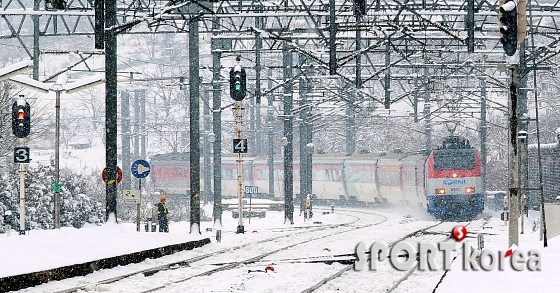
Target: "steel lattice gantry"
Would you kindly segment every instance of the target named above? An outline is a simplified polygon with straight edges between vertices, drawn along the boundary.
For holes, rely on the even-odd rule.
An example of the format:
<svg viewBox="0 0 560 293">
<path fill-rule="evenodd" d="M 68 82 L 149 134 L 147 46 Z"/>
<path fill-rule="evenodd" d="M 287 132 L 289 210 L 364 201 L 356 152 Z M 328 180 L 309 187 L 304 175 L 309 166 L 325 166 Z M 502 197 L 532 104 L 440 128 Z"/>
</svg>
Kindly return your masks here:
<svg viewBox="0 0 560 293">
<path fill-rule="evenodd" d="M 213 84 L 213 92 L 222 91 L 227 69 L 221 67 L 221 60 L 240 55 L 250 83 L 256 85 L 249 90 L 249 99 L 268 101 L 267 121 L 272 121 L 275 106 L 284 123 L 284 136 L 290 139 L 294 118 L 299 115 L 300 132 L 309 130 L 314 120 L 338 120 L 344 123 L 347 153 L 356 152 L 353 135 L 356 126 L 355 119 L 383 108 L 387 109 L 404 105 L 412 112 L 416 121 L 425 120 L 426 149 L 431 148 L 431 122 L 461 122 L 471 118 L 482 119 L 487 92 L 492 96 L 507 96 L 507 77 L 498 70 L 505 60 L 498 33 L 498 1 L 427 1 L 377 0 L 364 2 L 364 9 L 352 1 L 221 1 L 217 2 L 155 1 L 140 1 L 117 2 L 117 24 L 107 30 L 119 34 L 187 33 L 195 20 L 199 23 L 200 35 L 201 68 L 212 68 L 212 72 L 201 72 L 200 77 Z M 43 40 L 60 36 L 62 52 L 76 49 L 81 58 L 79 62 L 87 65 L 87 58 L 104 52 L 92 49 L 95 24 L 93 2 L 50 0 L 46 1 L 2 1 L 0 25 L 0 45 L 21 47 L 17 54 L 32 57 L 35 63 L 34 78 L 39 79 L 39 54 L 59 48 L 51 43 L 42 47 Z M 556 72 L 559 51 L 558 24 L 560 13 L 557 1 L 527 3 L 528 36 L 520 47 L 519 96 L 526 105 L 529 74 L 536 80 Z M 257 151 L 263 153 L 256 138 L 263 135 L 259 110 L 254 113 L 256 122 L 253 141 Z M 65 69 L 48 73 L 44 80 L 53 79 Z M 300 134 L 300 141 L 311 141 L 310 134 Z M 66 43 L 69 37 L 80 40 Z M 221 100 L 222 105 L 228 103 L 226 98 Z M 506 107 L 494 102 L 496 107 Z M 214 110 L 220 107 L 214 102 Z"/>
<path fill-rule="evenodd" d="M 504 63 L 504 54 L 499 41 L 498 1 L 366 1 L 364 10 L 356 10 L 353 1 L 295 1 L 229 1 L 207 2 L 167 1 L 124 1 L 117 4 L 117 26 L 111 29 L 122 34 L 187 33 L 189 20 L 200 19 L 200 51 L 208 55 L 201 57 L 201 66 L 211 68 L 220 63 L 213 59 L 241 55 L 248 72 L 250 83 L 255 85 L 249 92 L 249 96 L 274 102 L 283 99 L 282 90 L 287 83 L 293 84 L 294 103 L 307 108 L 327 108 L 307 116 L 324 119 L 345 117 L 347 129 L 354 127 L 353 118 L 369 115 L 377 110 L 405 104 L 417 121 L 426 120 L 426 129 L 438 121 L 460 121 L 473 118 L 480 112 L 481 89 L 477 86 L 482 79 L 490 94 L 507 96 L 507 77 L 496 69 Z M 92 49 L 95 23 L 93 1 L 1 1 L 0 44 L 19 47 L 24 50 L 10 50 L 33 58 L 35 63 L 34 77 L 38 78 L 40 54 L 75 50 L 81 58 L 74 66 L 87 63 L 90 57 L 104 51 Z M 520 77 L 526 79 L 528 73 L 536 72 L 541 78 L 556 70 L 558 47 L 558 21 L 560 10 L 556 1 L 528 2 L 528 36 L 522 47 Z M 287 77 L 283 68 L 288 54 L 293 56 L 291 76 Z M 218 75 L 202 72 L 201 77 L 216 83 L 216 76 L 227 76 L 226 68 Z M 47 73 L 43 80 L 53 79 L 68 67 Z M 45 44 L 52 37 L 59 37 L 60 45 Z M 526 95 L 526 85 L 520 88 L 520 96 Z M 495 107 L 505 108 L 504 104 L 493 102 Z M 79 41 L 67 42 L 70 37 Z"/>
<path fill-rule="evenodd" d="M 267 61 L 261 70 L 266 71 L 266 67 L 282 67 L 282 43 L 288 43 L 292 52 L 306 56 L 305 63 L 315 65 L 314 75 L 319 76 L 337 76 L 341 87 L 348 93 L 348 87 L 355 87 L 351 98 L 388 106 L 403 99 L 414 105 L 414 95 L 418 90 L 436 92 L 458 88 L 453 94 L 466 97 L 460 81 L 448 82 L 475 77 L 489 79 L 489 85 L 501 87 L 505 85 L 502 79 L 497 78 L 496 68 L 504 59 L 499 40 L 497 2 L 479 1 L 367 1 L 365 15 L 355 14 L 353 1 L 332 1 L 236 1 L 202 2 L 198 9 L 204 13 L 201 34 L 212 34 L 217 48 L 223 53 L 242 54 L 249 61 L 254 61 L 258 37 L 262 39 L 258 49 Z M 30 57 L 36 55 L 32 36 L 93 36 L 95 19 L 91 1 L 68 1 L 63 9 L 56 9 L 57 4 L 50 1 L 3 1 L 1 10 L 0 37 L 4 39 L 15 38 Z M 124 33 L 185 32 L 187 27 L 184 20 L 192 17 L 183 8 L 194 4 L 182 1 L 125 1 L 118 4 L 118 20 Z M 556 2 L 529 3 L 528 9 L 532 14 L 528 19 L 532 24 L 536 48 L 526 47 L 528 65 L 535 57 L 538 66 L 550 62 L 557 53 L 557 16 L 560 12 Z M 303 70 L 297 74 L 306 75 Z"/>
</svg>

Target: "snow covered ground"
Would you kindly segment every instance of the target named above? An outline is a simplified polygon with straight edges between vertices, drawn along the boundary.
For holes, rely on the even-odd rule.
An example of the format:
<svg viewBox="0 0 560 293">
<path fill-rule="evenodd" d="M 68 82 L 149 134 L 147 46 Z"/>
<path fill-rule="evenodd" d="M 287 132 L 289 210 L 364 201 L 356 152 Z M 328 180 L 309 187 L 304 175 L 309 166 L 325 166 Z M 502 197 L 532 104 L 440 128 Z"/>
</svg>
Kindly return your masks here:
<svg viewBox="0 0 560 293">
<path fill-rule="evenodd" d="M 353 233 L 340 233 L 339 237 L 325 238 L 325 242 L 315 241 L 267 257 L 263 261 L 172 284 L 156 292 L 191 292 L 194 288 L 198 292 L 299 292 L 345 267 L 341 264 L 282 262 L 282 259 L 350 253 L 359 241 L 370 243 L 380 238 L 388 242 L 409 230 L 436 222 L 428 218 L 404 218 L 405 212 L 397 210 L 381 210 L 376 212 L 386 217 L 387 222 L 364 229 L 358 229 Z M 172 222 L 169 234 L 136 232 L 134 223 L 109 223 L 100 227 L 87 227 L 80 229 L 66 228 L 48 231 L 30 231 L 29 235 L 19 236 L 14 231 L 10 238 L 5 234 L 0 235 L 0 277 L 34 271 L 106 257 L 110 255 L 142 250 L 148 247 L 161 246 L 200 238 L 200 235 L 189 235 L 189 222 Z M 438 285 L 443 272 L 415 271 L 392 292 L 433 292 L 437 284 L 436 292 L 555 292 L 560 285 L 560 241 L 558 237 L 549 240 L 547 248 L 543 248 L 538 232 L 532 232 L 532 225 L 527 220 L 525 234 L 521 235 L 519 249 L 525 251 L 536 249 L 542 253 L 542 271 L 514 271 L 507 262 L 503 271 L 463 270 L 461 254 L 457 257 L 442 282 Z M 71 284 L 94 284 L 98 280 L 156 265 L 174 262 L 245 243 L 256 242 L 276 235 L 296 233 L 294 227 L 320 226 L 297 217 L 293 226 L 283 225 L 283 212 L 268 212 L 267 218 L 245 221 L 246 234 L 234 234 L 237 221 L 226 211 L 223 217 L 225 230 L 220 243 L 216 243 L 213 232 L 207 232 L 206 228 L 211 227 L 212 222 L 202 222 L 202 237 L 211 237 L 212 243 L 201 248 L 181 252 L 158 259 L 150 259 L 143 262 L 96 272 L 87 276 L 53 282 L 33 288 L 24 289 L 17 292 L 53 292 L 67 287 Z M 386 292 L 403 273 L 394 269 L 376 272 L 368 270 L 358 271 L 351 269 L 322 287 L 316 292 Z M 156 284 L 167 284 L 198 272 L 202 268 L 194 267 L 159 272 L 150 276 L 135 274 L 121 282 L 88 287 L 87 292 L 137 292 L 151 288 Z M 507 227 L 495 216 L 479 231 L 470 231 L 485 233 L 485 249 L 507 251 Z M 316 216 L 314 220 L 321 221 L 327 233 L 327 225 L 352 221 L 352 212 L 341 213 Z M 260 245 L 260 249 L 273 249 L 281 246 L 289 240 L 280 240 Z M 227 263 L 237 259 L 233 254 L 226 254 L 212 260 L 216 262 Z M 274 272 L 248 272 L 252 270 L 263 271 L 268 264 L 274 267 Z M 476 238 L 467 238 L 471 245 L 476 247 Z M 258 254 L 255 244 L 254 254 Z M 374 219 L 365 217 L 365 221 Z M 324 250 L 328 247 L 330 252 Z"/>
<path fill-rule="evenodd" d="M 320 225 L 304 222 L 302 217 L 296 216 L 294 225 L 283 225 L 284 213 L 268 211 L 265 219 L 245 219 L 245 234 L 235 234 L 238 219 L 233 219 L 230 212 L 224 212 L 222 243 L 215 242 L 215 233 L 205 230 L 212 227 L 212 222 L 201 222 L 201 235 L 189 235 L 189 222 L 171 222 L 169 234 L 144 232 L 136 233 L 136 225 L 132 223 L 108 223 L 100 227 L 88 226 L 78 229 L 65 227 L 58 230 L 32 231 L 22 237 L 12 230 L 11 237 L 0 233 L 0 277 L 4 277 L 63 266 L 203 238 L 210 238 L 212 243 L 203 247 L 108 270 L 101 270 L 86 276 L 52 282 L 32 288 L 24 289 L 17 292 L 51 292 L 79 285 L 88 285 L 86 289 L 77 292 L 138 292 L 162 285 L 171 284 L 156 292 L 275 292 L 300 292 L 344 268 L 343 264 L 305 263 L 283 261 L 294 258 L 325 257 L 341 254 L 353 253 L 356 245 L 362 241 L 369 244 L 378 241 L 391 242 L 416 229 L 437 223 L 427 215 L 417 214 L 407 218 L 411 211 L 385 209 L 374 211 L 388 218 L 384 223 L 361 229 L 357 224 L 354 232 L 350 226 L 337 231 L 329 225 L 354 221 L 357 215 L 362 218 L 362 224 L 380 219 L 357 212 L 344 212 L 336 206 L 335 214 L 321 215 L 322 208 L 316 207 L 314 221 L 322 221 Z M 514 271 L 507 260 L 504 270 L 462 270 L 462 256 L 457 252 L 457 257 L 441 282 L 443 271 L 415 271 L 391 292 L 556 292 L 560 285 L 560 238 L 549 239 L 547 249 L 539 239 L 539 231 L 532 232 L 532 221 L 526 221 L 524 234 L 520 236 L 519 250 L 526 252 L 534 248 L 542 253 L 542 271 Z M 387 292 L 407 273 L 393 269 L 385 260 L 378 271 L 365 270 L 357 271 L 351 269 L 319 288 L 316 292 Z M 244 265 L 209 275 L 192 278 L 183 282 L 177 281 L 212 267 L 214 263 L 226 263 L 247 259 L 265 250 L 273 250 L 305 237 L 300 227 L 318 226 L 325 237 L 275 253 L 256 263 Z M 507 227 L 499 219 L 499 214 L 495 213 L 482 229 L 483 221 L 479 220 L 474 223 L 472 232 L 485 234 L 485 250 L 504 251 L 508 249 Z M 86 150 L 68 150 L 60 161 L 63 166 L 85 166 L 77 168 L 86 172 L 102 169 L 104 155 L 102 147 Z M 136 272 L 150 267 L 182 261 L 247 243 L 254 243 L 240 255 L 234 251 L 214 257 L 202 265 L 164 271 L 148 276 Z M 96 282 L 126 273 L 132 273 L 131 277 L 115 283 L 100 284 Z M 279 235 L 290 235 L 271 242 L 255 243 Z M 50 159 L 50 153 L 37 154 L 37 163 L 42 156 L 47 163 Z M 476 238 L 470 237 L 465 240 L 477 248 Z M 273 266 L 274 271 L 263 272 L 268 265 Z M 203 206 L 207 213 L 211 215 L 211 206 Z M 536 219 L 539 214 L 532 214 L 530 219 Z"/>
</svg>

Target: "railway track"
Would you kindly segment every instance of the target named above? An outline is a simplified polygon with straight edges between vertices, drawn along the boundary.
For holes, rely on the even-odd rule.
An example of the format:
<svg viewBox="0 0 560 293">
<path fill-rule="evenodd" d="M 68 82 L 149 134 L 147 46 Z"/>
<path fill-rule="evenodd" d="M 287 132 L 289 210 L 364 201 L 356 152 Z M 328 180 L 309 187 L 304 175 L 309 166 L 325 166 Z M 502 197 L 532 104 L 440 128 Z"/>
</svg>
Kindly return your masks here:
<svg viewBox="0 0 560 293">
<path fill-rule="evenodd" d="M 156 288 L 143 291 L 139 291 L 139 293 L 152 292 L 175 292 L 172 290 L 180 290 L 180 283 L 187 283 L 194 288 L 199 288 L 204 281 L 210 278 L 215 282 L 219 282 L 222 277 L 230 278 L 239 274 L 243 267 L 252 264 L 254 268 L 257 264 L 262 265 L 268 264 L 272 265 L 282 263 L 287 263 L 291 264 L 300 262 L 307 263 L 314 263 L 321 262 L 326 263 L 341 262 L 341 260 L 337 260 L 330 257 L 319 257 L 311 258 L 289 259 L 283 258 L 272 260 L 264 258 L 273 255 L 277 255 L 299 249 L 305 245 L 310 245 L 322 247 L 319 241 L 332 241 L 344 239 L 346 242 L 349 238 L 344 233 L 353 232 L 385 223 L 386 219 L 373 223 L 357 225 L 359 224 L 350 225 L 347 229 L 336 231 L 323 236 L 309 238 L 303 241 L 298 241 L 291 245 L 287 245 L 281 248 L 263 253 L 249 259 L 245 259 L 228 263 L 223 263 L 213 264 L 219 267 L 196 274 L 192 274 L 188 277 L 184 277 Z M 231 288 L 221 291 L 213 289 L 205 292 L 267 292 L 260 288 L 246 288 L 243 283 L 237 288 Z M 363 215 L 372 214 L 371 211 L 348 210 L 340 211 L 340 213 L 350 212 L 354 214 L 358 213 Z M 203 279 L 209 275 L 227 271 L 228 272 L 219 276 L 214 276 Z M 258 271 L 263 272 L 263 270 L 253 270 L 249 269 L 248 273 Z M 199 265 L 204 268 L 204 263 Z M 423 229 L 430 228 L 425 226 Z M 305 274 L 305 272 L 296 272 L 301 273 Z M 268 292 L 276 292 L 274 290 Z M 293 292 L 289 290 L 285 292 Z M 287 281 L 289 284 L 289 277 Z"/>
<path fill-rule="evenodd" d="M 306 243 L 334 235 L 348 232 L 365 227 L 382 223 L 387 220 L 384 216 L 378 215 L 372 212 L 360 212 L 379 217 L 377 222 L 370 224 L 356 224 L 361 218 L 341 210 L 341 214 L 352 217 L 353 219 L 344 223 L 315 226 L 310 226 L 303 228 L 288 228 L 286 232 L 282 235 L 266 238 L 255 242 L 247 243 L 196 256 L 151 267 L 132 271 L 115 276 L 99 279 L 94 282 L 88 282 L 78 281 L 80 284 L 72 286 L 67 286 L 63 289 L 52 289 L 48 292 L 59 293 L 79 292 L 81 289 L 94 293 L 99 286 L 101 292 L 105 290 L 106 285 L 114 283 L 139 275 L 150 276 L 160 272 L 180 270 L 186 268 L 190 269 L 209 265 L 215 267 L 200 272 L 196 271 L 178 280 L 174 280 L 165 284 L 145 290 L 134 292 L 153 292 L 161 289 L 171 284 L 185 282 L 193 278 L 209 275 L 221 271 L 229 270 L 247 264 L 254 263 L 272 254 Z M 281 243 L 288 244 L 277 249 L 270 251 L 266 251 L 250 258 L 245 258 L 249 254 L 254 254 L 254 251 L 266 250 L 270 243 Z M 236 259 L 231 263 L 222 265 L 217 268 L 211 263 L 215 263 L 217 258 L 223 258 L 225 253 L 230 258 Z M 308 235 L 314 235 L 311 239 Z"/>
<path fill-rule="evenodd" d="M 443 242 L 448 241 L 455 241 L 451 235 L 452 228 L 456 225 L 461 225 L 468 227 L 472 225 L 472 222 L 441 222 L 431 226 L 427 227 L 408 234 L 399 239 L 392 241 L 388 244 L 389 248 L 401 241 L 407 240 L 411 242 L 416 243 L 427 239 L 431 241 Z M 369 285 L 372 290 L 371 284 L 384 284 L 384 287 L 377 285 L 378 292 L 409 292 L 410 288 L 400 289 L 401 285 L 405 283 L 417 270 L 417 265 L 409 270 L 400 272 L 389 266 L 386 266 L 385 269 L 392 270 L 391 272 L 371 272 L 371 278 L 368 278 L 367 282 L 364 286 Z M 337 290 L 342 290 L 335 285 L 329 288 L 325 288 L 327 284 L 334 281 L 338 278 L 344 276 L 348 279 L 356 280 L 363 279 L 363 276 L 356 278 L 349 277 L 348 274 L 359 274 L 353 270 L 354 264 L 352 263 L 345 266 L 336 272 L 322 279 L 315 284 L 301 291 L 303 293 L 317 292 Z M 438 276 L 438 284 L 445 277 L 445 273 L 437 272 Z M 478 226 L 482 227 L 489 221 L 486 217 Z M 440 234 L 445 237 L 438 239 L 434 239 L 434 235 Z M 443 226 L 436 231 L 432 230 L 438 226 Z M 382 276 L 379 278 L 374 277 L 376 273 Z M 383 282 L 376 282 L 376 280 L 383 278 Z M 360 285 L 355 286 L 360 288 Z M 411 241 L 412 237 L 415 239 Z"/>
<path fill-rule="evenodd" d="M 303 293 L 308 293 L 313 292 L 320 288 L 329 282 L 341 276 L 346 272 L 352 270 L 355 265 L 353 263 L 345 266 L 339 270 L 335 273 L 322 279 L 315 284 L 301 291 Z M 391 247 L 395 244 L 399 242 L 407 239 L 413 236 L 426 231 L 437 226 L 442 224 L 442 221 L 433 225 L 428 226 L 417 230 L 389 243 L 389 247 Z"/>
<path fill-rule="evenodd" d="M 351 216 L 352 220 L 339 224 L 315 226 L 304 228 L 288 227 L 284 234 L 192 257 L 186 257 L 180 261 L 176 261 L 109 277 L 95 280 L 88 276 L 76 281 L 80 284 L 72 286 L 68 283 L 55 289 L 49 289 L 48 292 L 136 292 L 140 293 L 155 292 L 181 292 L 185 288 L 199 288 L 212 281 L 211 291 L 200 290 L 203 292 L 266 292 L 247 287 L 252 278 L 272 278 L 291 279 L 281 274 L 300 274 L 302 267 L 337 263 L 328 270 L 321 271 L 324 276 L 316 275 L 310 276 L 309 281 L 300 288 L 285 292 L 318 292 L 331 289 L 339 277 L 345 279 L 357 272 L 352 271 L 355 258 L 352 252 L 343 255 L 299 256 L 297 251 L 314 251 L 308 247 L 320 248 L 329 246 L 325 243 L 341 241 L 351 242 L 355 235 L 374 235 L 372 240 L 379 236 L 384 237 L 387 225 L 399 225 L 392 235 L 382 239 L 391 244 L 412 238 L 422 240 L 425 235 L 435 242 L 434 237 L 439 237 L 437 241 L 441 241 L 442 236 L 447 238 L 452 227 L 458 223 L 438 222 L 427 225 L 423 222 L 407 224 L 407 217 L 400 220 L 392 219 L 390 223 L 385 223 L 388 218 L 371 210 L 338 209 L 337 213 Z M 405 284 L 407 278 L 416 272 L 399 272 L 399 273 L 382 280 L 386 290 L 395 290 Z M 232 283 L 228 288 L 220 290 L 213 288 L 216 283 Z M 262 269 L 266 266 L 273 266 L 278 269 L 274 274 Z M 295 264 L 305 266 L 295 267 L 290 273 L 287 267 Z M 116 288 L 134 288 L 125 291 Z M 376 235 L 371 231 L 378 231 L 382 234 Z M 384 229 L 374 228 L 383 224 Z M 406 228 L 400 231 L 400 225 Z M 260 272 L 268 274 L 258 276 Z"/>
</svg>

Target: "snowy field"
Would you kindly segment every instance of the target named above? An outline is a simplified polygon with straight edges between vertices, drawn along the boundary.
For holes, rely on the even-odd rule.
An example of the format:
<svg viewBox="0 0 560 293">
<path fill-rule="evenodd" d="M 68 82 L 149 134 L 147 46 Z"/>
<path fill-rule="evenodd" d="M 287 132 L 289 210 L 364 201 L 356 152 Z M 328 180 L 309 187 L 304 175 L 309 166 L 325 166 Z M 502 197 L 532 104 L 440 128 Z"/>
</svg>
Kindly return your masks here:
<svg viewBox="0 0 560 293">
<path fill-rule="evenodd" d="M 212 239 L 212 244 L 189 251 L 185 251 L 158 259 L 149 259 L 144 262 L 96 272 L 87 276 L 61 281 L 55 281 L 33 288 L 24 289 L 17 292 L 53 292 L 76 285 L 92 284 L 86 289 L 78 292 L 140 292 L 158 285 L 172 284 L 155 292 L 192 292 L 193 288 L 198 292 L 299 292 L 345 267 L 341 264 L 305 263 L 282 261 L 287 259 L 335 255 L 350 253 L 359 241 L 370 243 L 376 240 L 391 241 L 420 227 L 437 223 L 428 217 L 402 217 L 407 213 L 397 210 L 383 210 L 375 211 L 387 220 L 379 221 L 381 217 L 340 210 L 339 213 L 315 216 L 314 221 L 321 221 L 321 225 L 303 221 L 302 217 L 297 217 L 293 226 L 283 225 L 283 212 L 268 212 L 267 218 L 245 221 L 246 234 L 234 234 L 238 220 L 232 218 L 229 212 L 223 213 L 224 229 L 221 243 L 216 243 L 213 232 L 205 231 L 213 224 L 207 221 L 201 224 L 202 235 L 189 235 L 189 222 L 171 222 L 169 234 L 136 232 L 134 224 L 127 223 L 117 224 L 113 222 L 100 227 L 87 227 L 80 229 L 66 228 L 48 231 L 30 231 L 29 235 L 19 236 L 13 230 L 10 238 L 5 234 L 0 235 L 0 250 L 4 252 L 0 257 L 0 276 L 7 276 L 65 265 L 143 249 L 207 237 Z M 434 287 L 438 286 L 436 292 L 555 292 L 560 285 L 560 242 L 559 238 L 549 239 L 549 248 L 542 248 L 538 232 L 532 232 L 532 225 L 527 221 L 525 234 L 520 235 L 520 250 L 538 249 L 542 254 L 542 271 L 515 271 L 507 264 L 504 271 L 463 271 L 461 257 L 457 257 L 442 282 L 438 284 L 443 272 L 415 271 L 392 292 L 434 292 Z M 387 292 L 404 273 L 391 268 L 376 272 L 367 270 L 359 271 L 350 270 L 320 288 L 315 292 Z M 199 266 L 195 265 L 185 268 L 159 272 L 150 276 L 135 274 L 121 282 L 94 285 L 100 280 L 158 265 L 175 262 L 242 244 L 255 242 L 283 234 L 294 236 L 252 246 L 239 257 L 233 252 L 214 257 Z M 183 282 L 176 282 L 218 263 L 228 263 L 242 259 L 247 259 L 263 250 L 273 250 L 292 240 L 314 236 L 310 232 L 308 236 L 300 231 L 307 226 L 321 227 L 313 233 L 325 233 L 324 242 L 320 239 L 273 254 L 258 262 L 215 273 L 211 275 L 192 278 Z M 507 228 L 500 219 L 495 217 L 485 224 L 483 231 L 470 231 L 485 233 L 485 249 L 507 251 Z M 329 225 L 353 222 L 358 214 L 361 220 L 358 224 L 364 226 L 367 222 L 381 222 L 371 227 L 341 230 L 329 234 Z M 464 239 L 476 247 L 476 238 Z M 263 272 L 267 266 L 272 266 L 274 271 Z M 476 220 L 473 225 L 484 221 Z"/>
</svg>

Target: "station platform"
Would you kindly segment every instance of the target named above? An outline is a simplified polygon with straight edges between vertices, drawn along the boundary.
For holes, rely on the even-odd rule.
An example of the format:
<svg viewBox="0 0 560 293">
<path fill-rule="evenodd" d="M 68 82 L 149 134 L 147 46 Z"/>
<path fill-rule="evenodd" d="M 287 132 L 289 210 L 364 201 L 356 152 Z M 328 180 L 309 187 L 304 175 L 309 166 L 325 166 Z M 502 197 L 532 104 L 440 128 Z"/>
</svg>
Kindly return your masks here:
<svg viewBox="0 0 560 293">
<path fill-rule="evenodd" d="M 0 234 L 0 292 L 15 291 L 34 286 L 50 281 L 79 276 L 84 276 L 97 270 L 141 262 L 150 258 L 157 258 L 185 250 L 190 250 L 211 243 L 210 239 L 199 234 L 189 234 L 189 227 L 174 227 L 170 224 L 170 233 L 146 232 L 143 225 L 138 233 L 135 224 L 124 224 L 108 223 L 102 226 L 87 226 L 80 229 L 65 227 L 53 230 L 35 230 L 27 231 L 26 235 L 21 235 L 12 229 L 9 234 Z"/>
</svg>

